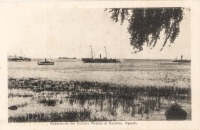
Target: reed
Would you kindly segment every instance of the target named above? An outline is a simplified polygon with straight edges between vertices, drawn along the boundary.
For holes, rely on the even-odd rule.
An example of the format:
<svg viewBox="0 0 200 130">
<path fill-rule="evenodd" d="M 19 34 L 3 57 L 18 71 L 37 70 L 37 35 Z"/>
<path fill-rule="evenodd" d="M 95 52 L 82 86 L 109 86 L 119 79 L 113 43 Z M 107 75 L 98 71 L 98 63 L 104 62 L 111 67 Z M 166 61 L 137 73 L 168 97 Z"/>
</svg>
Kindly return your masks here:
<svg viewBox="0 0 200 130">
<path fill-rule="evenodd" d="M 189 88 L 183 88 L 172 86 L 164 86 L 160 87 L 156 86 L 144 86 L 140 87 L 136 86 L 131 87 L 129 86 L 114 84 L 104 83 L 94 82 L 82 81 L 84 82 L 76 81 L 69 81 L 71 82 L 61 81 L 43 80 L 30 78 L 24 79 L 17 79 L 9 78 L 8 83 L 8 88 L 11 89 L 28 89 L 32 90 L 36 92 L 49 91 L 68 91 L 70 92 L 70 96 L 74 97 L 83 95 L 91 97 L 103 95 L 110 96 L 117 96 L 126 98 L 130 98 L 135 97 L 133 98 L 138 98 L 142 96 L 155 97 L 159 97 L 167 99 L 175 100 L 180 99 L 184 100 L 185 99 L 190 99 L 191 95 L 191 89 Z M 23 97 L 30 97 L 33 95 L 23 95 Z M 21 95 L 17 95 L 9 94 L 9 96 L 19 96 Z"/>
<path fill-rule="evenodd" d="M 146 119 L 149 119 L 149 117 L 153 112 L 158 111 L 162 109 L 167 109 L 171 101 L 179 102 L 180 101 L 191 101 L 191 88 L 184 88 L 173 86 L 130 86 L 119 84 L 94 82 L 84 81 L 57 81 L 42 79 L 26 78 L 18 79 L 8 78 L 8 87 L 10 90 L 15 89 L 31 90 L 35 93 L 39 93 L 48 92 L 48 94 L 42 96 L 42 100 L 36 97 L 37 103 L 42 103 L 49 106 L 54 106 L 58 104 L 63 102 L 55 100 L 48 97 L 51 93 L 59 93 L 66 92 L 67 94 L 66 99 L 69 99 L 69 105 L 73 105 L 74 101 L 80 103 L 80 107 L 83 107 L 86 101 L 95 101 L 100 107 L 100 112 L 104 110 L 104 101 L 108 100 L 106 111 L 108 110 L 110 115 L 115 117 L 117 114 L 117 110 L 118 106 L 122 106 L 123 110 L 123 113 L 128 114 L 132 117 L 136 117 L 138 114 L 142 117 L 146 116 Z M 51 114 L 41 113 L 27 113 L 26 116 L 9 117 L 9 122 L 45 122 L 54 121 L 52 122 L 60 121 L 58 122 L 67 121 L 92 121 L 111 120 L 111 118 L 107 119 L 106 115 L 102 117 L 98 117 L 94 116 L 91 118 L 91 110 L 84 110 L 82 111 L 75 111 L 53 112 L 49 113 Z M 20 97 L 20 93 L 14 94 L 11 92 L 8 97 Z M 36 98 L 31 94 L 26 94 L 21 96 L 24 97 L 29 97 Z"/>
<path fill-rule="evenodd" d="M 26 115 L 12 117 L 11 115 L 8 119 L 8 122 L 67 122 L 84 121 L 89 121 L 90 119 L 90 111 L 86 110 L 78 111 L 73 110 L 71 111 L 54 112 L 53 112 L 46 114 L 48 113 L 26 113 Z"/>
</svg>

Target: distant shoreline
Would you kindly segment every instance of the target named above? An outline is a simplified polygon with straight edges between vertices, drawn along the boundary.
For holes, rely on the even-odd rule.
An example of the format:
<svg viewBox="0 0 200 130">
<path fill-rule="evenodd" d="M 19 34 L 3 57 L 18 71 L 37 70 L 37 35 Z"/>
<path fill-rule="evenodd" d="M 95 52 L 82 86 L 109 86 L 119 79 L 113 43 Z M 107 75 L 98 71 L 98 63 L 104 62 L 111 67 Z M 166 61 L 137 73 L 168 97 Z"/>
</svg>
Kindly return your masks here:
<svg viewBox="0 0 200 130">
<path fill-rule="evenodd" d="M 172 61 L 175 59 L 131 59 L 127 58 L 129 59 L 123 58 L 117 58 L 121 61 L 130 61 L 128 60 L 135 61 Z M 80 61 L 83 59 L 81 58 L 47 58 L 48 60 L 57 61 Z M 31 58 L 32 61 L 38 61 L 43 60 L 46 58 Z M 175 62 L 174 64 L 176 64 Z M 190 64 L 189 62 L 188 64 Z"/>
</svg>

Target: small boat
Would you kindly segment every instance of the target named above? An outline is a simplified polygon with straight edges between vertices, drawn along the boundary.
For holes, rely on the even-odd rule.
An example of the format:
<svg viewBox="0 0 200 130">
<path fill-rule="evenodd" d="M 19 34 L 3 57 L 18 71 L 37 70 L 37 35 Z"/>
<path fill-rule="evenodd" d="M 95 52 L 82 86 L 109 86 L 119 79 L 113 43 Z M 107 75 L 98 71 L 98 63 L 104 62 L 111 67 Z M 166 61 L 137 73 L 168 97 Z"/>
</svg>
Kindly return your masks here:
<svg viewBox="0 0 200 130">
<path fill-rule="evenodd" d="M 45 61 L 38 61 L 38 65 L 54 65 L 54 62 L 50 61 L 48 61 L 45 57 Z"/>
<path fill-rule="evenodd" d="M 92 48 L 92 46 L 90 46 L 91 48 L 91 54 L 92 58 L 82 58 L 82 61 L 85 63 L 119 63 L 120 61 L 120 60 L 112 58 L 107 58 L 107 51 L 105 46 L 104 49 L 105 47 L 105 51 L 106 57 L 105 58 L 101 58 L 101 54 L 100 53 L 100 58 L 94 58 Z"/>
<path fill-rule="evenodd" d="M 177 59 L 177 58 L 171 62 L 177 62 L 182 63 L 187 62 L 191 62 L 191 60 L 187 60 L 185 59 L 184 61 L 183 56 L 184 55 L 181 55 L 181 59 Z"/>
<path fill-rule="evenodd" d="M 60 57 L 57 59 L 78 59 L 75 57 L 71 58 L 67 57 Z"/>
</svg>

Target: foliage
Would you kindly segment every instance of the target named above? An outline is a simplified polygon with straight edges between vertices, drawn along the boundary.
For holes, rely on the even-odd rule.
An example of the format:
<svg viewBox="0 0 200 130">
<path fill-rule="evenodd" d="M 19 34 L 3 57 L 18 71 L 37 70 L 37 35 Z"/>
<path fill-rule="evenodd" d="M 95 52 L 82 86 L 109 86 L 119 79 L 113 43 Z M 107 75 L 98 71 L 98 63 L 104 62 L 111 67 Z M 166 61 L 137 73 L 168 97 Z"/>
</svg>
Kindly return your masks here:
<svg viewBox="0 0 200 130">
<path fill-rule="evenodd" d="M 120 21 L 122 25 L 124 21 L 127 20 L 129 24 L 128 28 L 128 32 L 130 35 L 130 43 L 135 51 L 136 52 L 141 51 L 143 50 L 143 46 L 146 45 L 151 48 L 155 47 L 156 44 L 158 39 L 160 39 L 160 34 L 164 29 L 164 42 L 161 49 L 161 51 L 169 40 L 170 44 L 174 42 L 180 31 L 180 22 L 182 21 L 183 17 L 183 8 L 179 7 L 176 8 L 112 8 L 108 10 L 111 14 L 111 18 L 116 22 Z"/>
</svg>

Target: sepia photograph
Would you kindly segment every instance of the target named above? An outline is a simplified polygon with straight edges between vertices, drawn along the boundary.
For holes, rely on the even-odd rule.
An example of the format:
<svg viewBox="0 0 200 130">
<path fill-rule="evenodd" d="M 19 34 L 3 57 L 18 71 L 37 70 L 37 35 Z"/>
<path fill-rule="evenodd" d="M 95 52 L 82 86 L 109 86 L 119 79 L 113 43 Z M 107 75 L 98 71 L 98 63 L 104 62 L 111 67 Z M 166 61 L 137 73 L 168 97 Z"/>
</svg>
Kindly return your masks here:
<svg viewBox="0 0 200 130">
<path fill-rule="evenodd" d="M 177 121 L 186 120 L 191 121 L 192 117 L 191 98 L 191 21 L 190 19 L 191 13 L 190 8 L 182 7 L 174 7 L 106 8 L 59 8 L 55 6 L 50 8 L 38 6 L 33 8 L 27 7 L 22 8 L 17 3 L 13 10 L 7 13 L 7 18 L 9 23 L 12 37 L 8 41 L 7 61 L 8 67 L 8 77 L 7 81 L 8 85 L 8 123 L 25 122 L 69 122 L 102 121 Z"/>
</svg>

